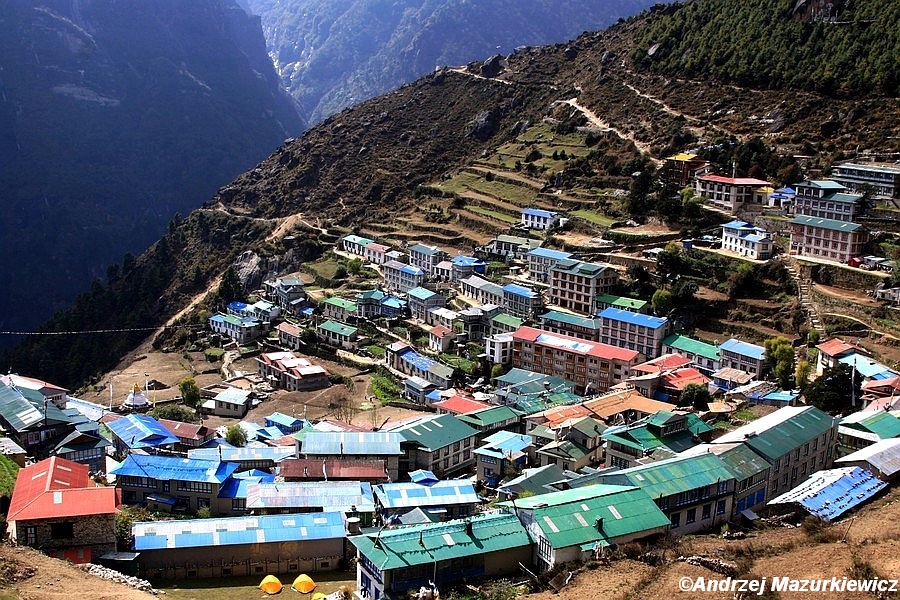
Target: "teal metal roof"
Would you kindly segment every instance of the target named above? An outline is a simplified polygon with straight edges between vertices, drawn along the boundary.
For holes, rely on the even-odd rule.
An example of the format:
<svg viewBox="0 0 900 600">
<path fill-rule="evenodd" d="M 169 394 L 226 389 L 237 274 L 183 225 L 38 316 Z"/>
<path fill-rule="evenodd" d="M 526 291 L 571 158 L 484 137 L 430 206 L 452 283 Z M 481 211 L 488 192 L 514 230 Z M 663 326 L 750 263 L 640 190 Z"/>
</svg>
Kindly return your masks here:
<svg viewBox="0 0 900 600">
<path fill-rule="evenodd" d="M 600 319 L 587 317 L 559 311 L 550 311 L 540 316 L 542 324 L 549 322 L 557 322 L 596 330 L 600 330 Z"/>
<path fill-rule="evenodd" d="M 514 316 L 507 313 L 499 313 L 492 318 L 491 321 L 513 328 L 517 328 L 521 326 L 525 321 L 525 320 Z"/>
<path fill-rule="evenodd" d="M 329 320 L 317 326 L 320 329 L 345 336 L 351 336 L 357 332 L 357 328 L 346 325 L 333 320 Z"/>
<path fill-rule="evenodd" d="M 530 546 L 531 541 L 525 529 L 514 514 L 490 513 L 464 520 L 456 520 L 438 524 L 423 524 L 392 530 L 384 530 L 379 533 L 350 537 L 349 541 L 358 549 L 361 554 L 380 570 L 384 571 L 417 565 L 430 564 L 460 558 Z"/>
<path fill-rule="evenodd" d="M 632 537 L 645 532 L 649 534 L 658 529 L 668 526 L 669 520 L 645 491 L 635 486 L 597 484 L 577 489 L 538 495 L 514 501 L 516 509 L 524 511 L 531 510 L 533 520 L 554 549 L 600 542 L 602 546 L 616 542 L 617 538 Z M 508 501 L 502 505 L 512 510 L 513 503 Z"/>
<path fill-rule="evenodd" d="M 607 305 L 618 308 L 634 311 L 639 311 L 647 305 L 648 301 L 621 296 L 606 294 L 601 294 L 596 297 L 596 301 L 598 305 Z"/>
<path fill-rule="evenodd" d="M 890 413 L 882 411 L 873 411 L 870 415 L 851 423 L 845 418 L 840 424 L 841 426 L 876 434 L 882 439 L 894 438 L 900 436 L 900 419 Z"/>
<path fill-rule="evenodd" d="M 476 435 L 479 432 L 453 415 L 446 414 L 422 419 L 405 426 L 397 431 L 407 441 L 415 442 L 429 450 L 436 450 Z"/>
<path fill-rule="evenodd" d="M 507 406 L 496 406 L 463 415 L 457 416 L 460 420 L 468 424 L 483 427 L 489 427 L 511 420 L 518 420 L 518 415 L 514 410 Z"/>
<path fill-rule="evenodd" d="M 661 448 L 667 449 L 675 452 L 681 452 L 696 445 L 694 437 L 714 429 L 692 413 L 684 414 L 685 424 L 684 429 L 663 435 L 661 429 L 666 424 L 673 421 L 673 417 L 680 417 L 668 411 L 660 411 L 628 427 L 612 427 L 605 430 L 602 436 L 603 440 L 613 441 L 632 448 L 648 452 Z"/>
<path fill-rule="evenodd" d="M 771 462 L 826 432 L 833 427 L 834 418 L 812 406 L 799 406 L 797 407 L 785 407 L 749 423 L 718 438 L 716 442 L 743 442 Z"/>
<path fill-rule="evenodd" d="M 731 448 L 719 453 L 718 456 L 739 482 L 750 478 L 758 474 L 769 470 L 770 466 L 768 462 L 743 444 L 738 444 Z"/>
<path fill-rule="evenodd" d="M 356 304 L 354 302 L 344 299 L 336 297 L 326 298 L 325 303 L 351 312 L 355 312 L 357 308 Z"/>
<path fill-rule="evenodd" d="M 680 334 L 673 334 L 663 339 L 662 345 L 671 347 L 673 349 L 700 356 L 716 361 L 720 360 L 720 353 L 718 347 L 711 344 L 708 344 Z"/>
<path fill-rule="evenodd" d="M 642 489 L 652 498 L 661 498 L 735 479 L 735 477 L 720 458 L 713 454 L 704 454 L 699 456 L 682 458 L 678 457 L 626 469 L 597 478 L 602 482 L 617 481 L 626 481 Z"/>
<path fill-rule="evenodd" d="M 794 218 L 790 223 L 801 225 L 822 228 L 835 231 L 854 232 L 862 226 L 851 222 L 835 220 L 809 216 L 805 216 L 801 215 Z"/>
</svg>

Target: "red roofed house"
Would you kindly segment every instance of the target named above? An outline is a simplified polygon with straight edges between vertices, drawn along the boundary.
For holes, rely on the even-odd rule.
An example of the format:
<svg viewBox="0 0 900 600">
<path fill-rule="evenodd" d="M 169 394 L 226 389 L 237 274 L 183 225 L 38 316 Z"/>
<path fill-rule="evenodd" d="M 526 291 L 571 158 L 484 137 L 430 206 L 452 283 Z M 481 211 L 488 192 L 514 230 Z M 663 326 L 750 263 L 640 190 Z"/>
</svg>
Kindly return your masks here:
<svg viewBox="0 0 900 600">
<path fill-rule="evenodd" d="M 292 352 L 283 351 L 281 352 L 263 353 L 256 358 L 258 375 L 274 386 L 290 391 L 299 391 L 319 389 L 330 386 L 329 373 L 325 368 L 319 365 L 315 365 L 305 358 L 295 356 Z"/>
<path fill-rule="evenodd" d="M 608 425 L 616 425 L 629 424 L 640 419 L 650 416 L 661 410 L 671 410 L 670 404 L 647 398 L 634 388 L 612 391 L 595 399 L 587 401 L 582 405 L 590 410 L 597 419 Z"/>
<path fill-rule="evenodd" d="M 450 348 L 456 336 L 454 332 L 449 328 L 443 325 L 435 325 L 429 332 L 429 347 L 432 351 L 440 353 L 446 353 Z"/>
<path fill-rule="evenodd" d="M 839 359 L 851 354 L 857 353 L 866 355 L 867 353 L 859 347 L 848 343 L 838 338 L 833 338 L 816 346 L 818 350 L 817 374 L 822 374 L 825 370 L 833 367 L 838 364 Z"/>
<path fill-rule="evenodd" d="M 604 392 L 629 377 L 632 367 L 644 361 L 645 356 L 637 351 L 563 335 L 524 326 L 513 333 L 513 367 L 564 378 L 575 383 L 577 392 L 585 394 Z"/>
<path fill-rule="evenodd" d="M 362 481 L 376 484 L 390 481 L 386 469 L 386 462 L 381 459 L 332 459 L 328 460 L 296 458 L 287 458 L 280 463 L 280 474 L 286 482 L 301 481 Z"/>
<path fill-rule="evenodd" d="M 195 448 L 199 448 L 211 440 L 216 436 L 216 431 L 201 424 L 196 424 L 166 419 L 158 419 L 158 422 L 180 440 L 176 446 L 176 450 L 184 451 Z"/>
<path fill-rule="evenodd" d="M 439 414 L 449 414 L 458 415 L 465 414 L 492 407 L 493 405 L 470 398 L 457 395 L 451 397 L 432 404 Z"/>
<path fill-rule="evenodd" d="M 715 175 L 701 175 L 695 179 L 695 190 L 697 195 L 707 200 L 712 205 L 733 213 L 743 204 L 754 204 L 765 206 L 768 202 L 767 194 L 764 188 L 770 185 L 767 181 L 751 178 L 738 178 Z"/>
<path fill-rule="evenodd" d="M 671 353 L 662 355 L 656 358 L 633 367 L 632 371 L 636 373 L 649 374 L 662 372 L 689 366 L 692 364 L 692 360 L 678 353 Z"/>
<path fill-rule="evenodd" d="M 537 425 L 543 425 L 550 429 L 554 429 L 564 422 L 573 419 L 581 418 L 592 415 L 591 411 L 581 404 L 553 407 L 540 412 L 529 415 L 525 417 L 525 434 L 531 433 Z"/>
<path fill-rule="evenodd" d="M 92 557 L 116 550 L 115 516 L 121 503 L 120 493 L 115 487 L 98 487 L 89 478 L 87 465 L 53 457 L 19 470 L 7 517 L 8 534 L 17 544 L 29 546 L 49 554 L 62 556 L 75 562 L 91 562 Z"/>
<path fill-rule="evenodd" d="M 301 334 L 303 330 L 301 327 L 287 322 L 283 322 L 278 324 L 275 328 L 278 332 L 279 344 L 283 347 L 294 350 L 299 350 L 303 345 L 301 342 Z"/>
</svg>

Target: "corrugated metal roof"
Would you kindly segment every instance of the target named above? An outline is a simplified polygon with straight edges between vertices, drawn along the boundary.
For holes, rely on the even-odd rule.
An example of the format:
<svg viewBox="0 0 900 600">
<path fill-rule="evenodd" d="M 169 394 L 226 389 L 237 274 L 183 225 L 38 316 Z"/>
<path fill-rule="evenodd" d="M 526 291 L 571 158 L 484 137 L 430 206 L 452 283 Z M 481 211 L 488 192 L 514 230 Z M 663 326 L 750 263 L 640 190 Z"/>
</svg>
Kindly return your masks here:
<svg viewBox="0 0 900 600">
<path fill-rule="evenodd" d="M 469 519 L 449 521 L 444 523 L 416 525 L 378 533 L 351 537 L 350 542 L 359 549 L 360 553 L 382 571 L 424 564 L 432 564 L 443 561 L 530 546 L 531 542 L 525 529 L 514 514 L 490 513 Z"/>
<path fill-rule="evenodd" d="M 554 549 L 592 543 L 615 543 L 618 538 L 652 533 L 669 525 L 669 520 L 645 491 L 637 487 L 612 485 L 594 485 L 583 488 L 540 495 L 516 501 L 516 509 L 533 511 L 533 520 Z M 503 503 L 511 509 L 513 503 Z"/>
<path fill-rule="evenodd" d="M 210 483 L 222 483 L 238 469 L 238 463 L 228 463 L 217 460 L 209 460 L 152 455 L 129 454 L 124 461 L 110 471 L 112 475 L 123 476 L 145 477 L 159 481 L 188 481 Z"/>
<path fill-rule="evenodd" d="M 397 432 L 325 432 L 313 430 L 306 433 L 302 440 L 300 453 L 308 455 L 401 455 L 400 443 L 404 437 Z"/>
<path fill-rule="evenodd" d="M 768 462 L 742 443 L 722 444 L 717 443 L 713 444 L 702 444 L 689 449 L 679 454 L 679 456 L 697 456 L 707 453 L 711 453 L 719 456 L 725 465 L 734 475 L 737 481 L 742 481 L 750 478 L 757 474 L 768 470 L 770 466 Z"/>
<path fill-rule="evenodd" d="M 798 406 L 796 407 L 784 407 L 747 424 L 718 438 L 716 443 L 744 442 L 768 460 L 773 461 L 831 429 L 836 420 L 813 406 Z"/>
<path fill-rule="evenodd" d="M 676 457 L 599 476 L 596 481 L 603 483 L 612 483 L 627 481 L 645 491 L 652 498 L 667 497 L 698 488 L 734 480 L 734 476 L 719 457 L 712 454 L 705 454 L 700 456 L 690 457 Z"/>
<path fill-rule="evenodd" d="M 179 439 L 154 418 L 148 415 L 130 414 L 106 424 L 113 434 L 118 438 L 130 449 L 155 448 L 179 443 Z"/>
<path fill-rule="evenodd" d="M 467 480 L 444 480 L 425 485 L 411 482 L 391 483 L 374 486 L 375 497 L 384 508 L 389 509 L 422 506 L 447 506 L 463 504 L 478 504 L 480 500 L 474 489 L 473 484 Z"/>
<path fill-rule="evenodd" d="M 530 435 L 520 434 L 507 431 L 500 431 L 489 436 L 483 440 L 484 444 L 475 450 L 474 454 L 496 458 L 517 457 L 527 448 L 533 444 L 533 440 Z"/>
<path fill-rule="evenodd" d="M 319 508 L 344 512 L 354 509 L 361 512 L 374 512 L 375 508 L 372 487 L 369 483 L 354 481 L 331 481 L 327 482 L 286 482 L 253 484 L 249 486 L 246 504 L 247 510 L 292 508 L 296 509 Z"/>
<path fill-rule="evenodd" d="M 835 463 L 844 463 L 865 462 L 886 476 L 891 477 L 900 471 L 900 438 L 882 440 L 836 460 Z"/>
<path fill-rule="evenodd" d="M 253 447 L 229 447 L 219 446 L 215 448 L 190 449 L 187 456 L 191 459 L 198 459 L 210 461 L 240 462 L 262 460 L 270 460 L 274 462 L 280 462 L 286 458 L 296 456 L 296 450 L 291 447 L 271 447 L 267 446 Z"/>
<path fill-rule="evenodd" d="M 476 435 L 479 432 L 453 415 L 446 414 L 432 417 L 424 417 L 404 426 L 396 431 L 407 441 L 416 442 L 426 449 L 431 450 L 439 449 Z"/>
<path fill-rule="evenodd" d="M 116 489 L 111 487 L 95 487 L 89 478 L 87 466 L 57 457 L 52 457 L 19 470 L 8 511 L 7 521 L 58 518 L 115 513 L 119 503 Z"/>
<path fill-rule="evenodd" d="M 509 494 L 519 494 L 523 492 L 530 492 L 536 495 L 546 493 L 548 484 L 557 482 L 566 479 L 563 471 L 555 462 L 538 468 L 524 469 L 521 475 L 499 485 L 498 489 L 503 492 Z"/>
<path fill-rule="evenodd" d="M 135 551 L 185 548 L 285 542 L 342 538 L 345 534 L 343 516 L 340 512 L 323 512 L 318 513 L 225 518 L 146 522 L 136 523 L 132 526 Z"/>
<path fill-rule="evenodd" d="M 507 406 L 497 406 L 458 416 L 460 420 L 469 424 L 484 427 L 489 427 L 510 420 L 518 420 L 518 414 Z"/>
<path fill-rule="evenodd" d="M 887 483 L 878 479 L 870 472 L 859 467 L 843 467 L 814 473 L 806 481 L 789 491 L 769 501 L 768 505 L 795 503 L 802 505 L 811 513 L 827 521 L 831 521 L 853 508 L 871 499 L 881 491 L 887 487 Z"/>
</svg>

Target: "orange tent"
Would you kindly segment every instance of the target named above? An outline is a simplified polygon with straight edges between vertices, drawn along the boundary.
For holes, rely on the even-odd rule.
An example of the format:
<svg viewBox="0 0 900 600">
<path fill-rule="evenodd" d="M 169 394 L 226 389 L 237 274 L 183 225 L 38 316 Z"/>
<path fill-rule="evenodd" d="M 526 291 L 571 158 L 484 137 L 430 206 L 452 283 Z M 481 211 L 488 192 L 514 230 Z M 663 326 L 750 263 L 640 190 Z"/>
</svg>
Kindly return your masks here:
<svg viewBox="0 0 900 600">
<path fill-rule="evenodd" d="M 310 593 L 316 588 L 317 584 L 306 574 L 300 574 L 294 581 L 291 587 L 297 592 L 306 593 Z"/>
<path fill-rule="evenodd" d="M 259 588 L 266 593 L 272 595 L 277 594 L 283 590 L 283 586 L 278 578 L 272 575 L 267 575 L 259 585 Z"/>
</svg>

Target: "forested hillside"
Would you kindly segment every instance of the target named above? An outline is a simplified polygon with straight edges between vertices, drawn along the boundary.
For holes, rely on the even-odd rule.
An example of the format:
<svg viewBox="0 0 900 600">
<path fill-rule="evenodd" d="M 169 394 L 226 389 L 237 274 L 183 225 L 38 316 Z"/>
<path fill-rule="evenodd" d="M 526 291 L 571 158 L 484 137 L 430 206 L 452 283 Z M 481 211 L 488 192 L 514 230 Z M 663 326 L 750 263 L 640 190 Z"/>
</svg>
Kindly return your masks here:
<svg viewBox="0 0 900 600">
<path fill-rule="evenodd" d="M 637 66 L 672 76 L 694 78 L 711 78 L 749 86 L 769 88 L 798 88 L 832 95 L 871 94 L 898 95 L 900 76 L 900 0 L 863 1 L 837 0 L 827 4 L 832 7 L 830 19 L 818 18 L 818 13 L 803 9 L 809 2 L 793 0 L 745 0 L 740 2 L 709 0 L 696 0 L 666 17 L 653 20 L 637 37 L 632 57 Z"/>
</svg>

